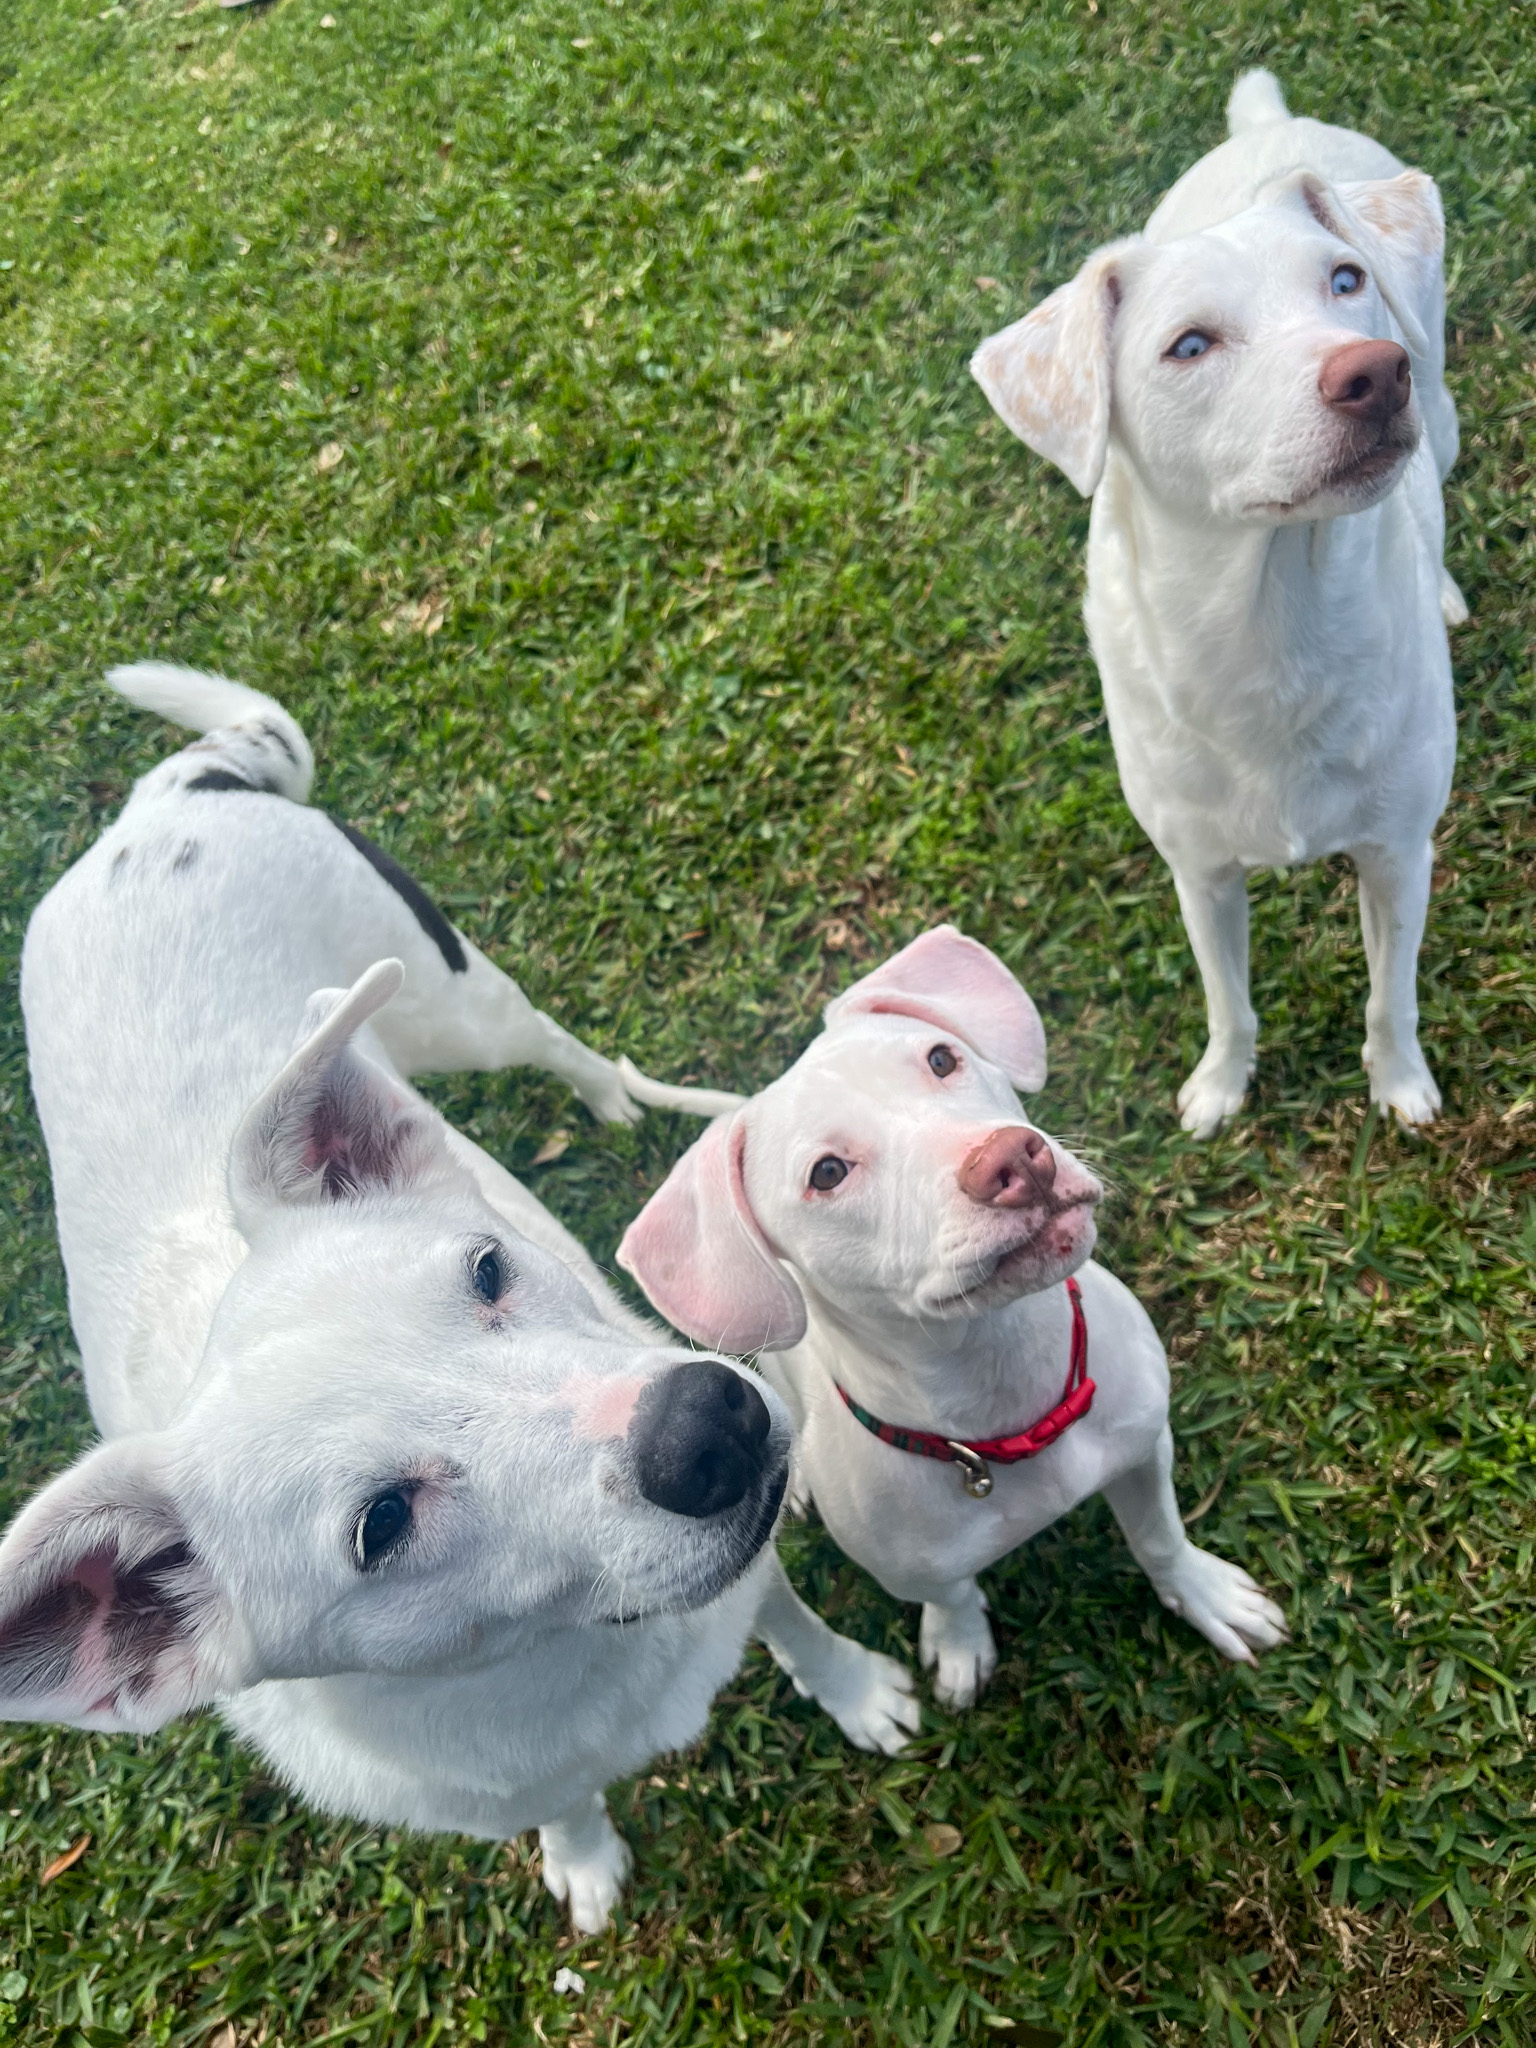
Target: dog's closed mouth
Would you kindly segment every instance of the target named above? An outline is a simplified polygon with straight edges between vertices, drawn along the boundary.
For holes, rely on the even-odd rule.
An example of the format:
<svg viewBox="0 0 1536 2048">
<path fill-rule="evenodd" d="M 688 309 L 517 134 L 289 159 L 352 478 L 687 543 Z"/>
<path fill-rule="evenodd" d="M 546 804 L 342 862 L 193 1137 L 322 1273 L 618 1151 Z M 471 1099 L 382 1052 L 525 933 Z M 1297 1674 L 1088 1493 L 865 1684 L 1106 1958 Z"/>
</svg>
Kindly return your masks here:
<svg viewBox="0 0 1536 2048">
<path fill-rule="evenodd" d="M 787 1456 L 764 1488 L 751 1523 L 709 1573 L 698 1582 L 644 1607 L 594 1617 L 599 1624 L 620 1627 L 660 1616 L 689 1612 L 709 1604 L 726 1591 L 752 1564 L 772 1536 L 787 1487 L 789 1464 Z"/>
<path fill-rule="evenodd" d="M 1405 438 L 1390 427 L 1387 435 L 1372 449 L 1335 466 L 1311 489 L 1293 500 L 1261 502 L 1250 507 L 1249 511 L 1274 516 L 1290 514 L 1300 510 L 1317 499 L 1336 492 L 1366 492 L 1385 479 L 1395 474 L 1417 445 L 1416 433 Z"/>
<path fill-rule="evenodd" d="M 1005 1283 L 1040 1250 L 1042 1239 L 1064 1219 L 1081 1210 L 1092 1210 L 1097 1198 L 1086 1197 L 1050 1210 L 1040 1224 L 1026 1237 L 985 1262 L 979 1263 L 971 1283 L 934 1303 L 930 1312 L 937 1315 L 956 1313 L 984 1305 L 1000 1282 Z"/>
</svg>

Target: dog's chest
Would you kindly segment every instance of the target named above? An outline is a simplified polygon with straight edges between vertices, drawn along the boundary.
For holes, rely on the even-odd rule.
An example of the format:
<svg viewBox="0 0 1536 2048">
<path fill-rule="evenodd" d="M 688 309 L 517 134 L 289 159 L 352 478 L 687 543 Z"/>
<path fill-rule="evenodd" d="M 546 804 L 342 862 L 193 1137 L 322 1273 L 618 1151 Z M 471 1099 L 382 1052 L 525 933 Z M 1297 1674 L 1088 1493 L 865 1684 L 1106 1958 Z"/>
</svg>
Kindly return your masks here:
<svg viewBox="0 0 1536 2048">
<path fill-rule="evenodd" d="M 1451 747 L 1449 666 L 1437 606 L 1409 564 L 1401 585 L 1379 579 L 1351 590 L 1340 576 L 1310 586 L 1302 576 L 1277 572 L 1266 580 L 1250 611 L 1225 611 L 1187 595 L 1147 589 L 1113 535 L 1100 533 L 1091 552 L 1087 622 L 1100 671 L 1121 780 L 1132 809 L 1161 851 L 1173 861 L 1289 865 L 1374 837 L 1406 813 L 1437 813 Z"/>
<path fill-rule="evenodd" d="M 980 1499 L 966 1491 L 962 1466 L 899 1449 L 875 1436 L 848 1411 L 832 1383 L 819 1378 L 806 1409 L 797 1455 L 810 1492 L 829 1531 L 845 1551 L 894 1591 L 936 1577 L 970 1577 L 1031 1539 L 1104 1484 L 1105 1469 L 1096 1431 L 1075 1428 L 1037 1457 L 1011 1465 L 991 1466 L 992 1492 Z"/>
</svg>

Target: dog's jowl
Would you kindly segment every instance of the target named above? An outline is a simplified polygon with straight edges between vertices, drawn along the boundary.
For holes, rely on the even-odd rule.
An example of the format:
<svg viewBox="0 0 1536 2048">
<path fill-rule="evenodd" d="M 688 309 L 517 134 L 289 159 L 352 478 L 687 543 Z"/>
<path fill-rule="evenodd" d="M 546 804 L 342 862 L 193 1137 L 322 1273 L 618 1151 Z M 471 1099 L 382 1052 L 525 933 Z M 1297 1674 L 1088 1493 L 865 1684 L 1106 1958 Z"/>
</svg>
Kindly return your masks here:
<svg viewBox="0 0 1536 2048">
<path fill-rule="evenodd" d="M 121 816 L 43 901 L 26 937 L 22 985 L 34 1085 L 49 1150 L 74 1325 L 101 1443 L 26 1506 L 0 1548 L 0 1715 L 144 1731 L 209 1701 L 316 1803 L 369 1820 L 494 1837 L 540 1826 L 546 1880 L 582 1928 L 599 1926 L 618 1892 L 628 1855 L 602 1804 L 606 1782 L 693 1738 L 753 1629 L 858 1742 L 894 1749 L 916 1718 L 905 1673 L 827 1631 L 790 1593 L 769 1540 L 788 1474 L 789 1420 L 778 1397 L 737 1366 L 671 1345 L 620 1305 L 587 1255 L 533 1196 L 429 1107 L 406 1077 L 425 1070 L 535 1063 L 569 1080 L 601 1114 L 638 1114 L 615 1068 L 541 1015 L 400 870 L 305 804 L 312 764 L 303 732 L 272 700 L 221 679 L 145 664 L 113 679 L 136 702 L 209 734 L 140 780 Z"/>
</svg>

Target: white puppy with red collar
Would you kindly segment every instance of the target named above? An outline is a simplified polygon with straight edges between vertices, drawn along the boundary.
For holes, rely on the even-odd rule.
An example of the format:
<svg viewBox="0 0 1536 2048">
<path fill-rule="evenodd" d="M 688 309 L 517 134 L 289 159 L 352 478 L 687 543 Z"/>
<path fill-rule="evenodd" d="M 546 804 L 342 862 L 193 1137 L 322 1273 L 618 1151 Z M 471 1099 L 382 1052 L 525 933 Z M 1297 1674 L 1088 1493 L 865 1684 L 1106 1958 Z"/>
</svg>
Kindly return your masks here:
<svg viewBox="0 0 1536 2048">
<path fill-rule="evenodd" d="M 684 1352 L 622 1307 L 580 1245 L 528 1191 L 409 1086 L 419 1071 L 533 1062 L 567 1078 L 603 1114 L 635 1114 L 615 1068 L 543 1016 L 384 853 L 306 804 L 312 763 L 304 733 L 272 700 L 221 678 L 146 663 L 112 678 L 136 703 L 209 733 L 143 777 L 119 817 L 46 897 L 29 926 L 21 977 L 34 1087 L 47 1140 L 71 1305 L 92 1411 L 104 1439 L 25 1506 L 0 1547 L 0 1717 L 142 1733 L 212 1701 L 288 1782 L 319 1805 L 371 1822 L 499 1837 L 539 1827 L 545 1880 L 584 1931 L 602 1925 L 629 1859 L 604 1809 L 603 1786 L 696 1737 L 752 1632 L 864 1747 L 899 1748 L 917 1713 L 901 1667 L 836 1636 L 797 1601 L 773 1556 L 771 1534 L 787 1474 L 790 1426 L 780 1401 L 737 1366 Z"/>
<path fill-rule="evenodd" d="M 1412 1125 L 1434 1117 L 1441 1099 L 1417 1039 L 1416 965 L 1430 891 L 1433 829 L 1449 794 L 1456 740 L 1446 625 L 1466 610 L 1443 566 L 1442 480 L 1457 452 L 1456 416 L 1443 381 L 1443 220 L 1436 185 L 1364 135 L 1289 115 L 1272 76 L 1256 71 L 1240 81 L 1230 101 L 1231 138 L 1195 165 L 1160 202 L 1143 233 L 1106 246 L 1026 317 L 982 343 L 971 369 L 1007 426 L 1091 497 L 1085 613 L 1126 802 L 1169 866 L 1206 994 L 1209 1045 L 1177 1097 L 1184 1127 L 1205 1136 L 1239 1108 L 1254 1066 L 1258 1027 L 1249 995 L 1247 873 L 1348 852 L 1356 867 L 1370 988 L 1363 1053 L 1372 1098 Z"/>
<path fill-rule="evenodd" d="M 1196 1547 L 1185 1534 L 1173 1492 L 1166 1355 L 1135 1296 L 1091 1258 L 1100 1188 L 1092 1173 L 1026 1120 L 1014 1089 L 1041 1087 L 1047 1066 L 1043 1025 L 1024 988 L 991 952 L 946 926 L 930 931 L 826 1007 L 824 1032 L 778 1081 L 717 1117 L 626 1232 L 618 1258 L 677 1329 L 724 1351 L 777 1353 L 763 1365 L 795 1413 L 795 1491 L 812 1497 L 834 1539 L 896 1598 L 922 1603 L 921 1652 L 947 1705 L 969 1705 L 997 1659 L 977 1576 L 1093 1493 L 1103 1493 L 1161 1599 L 1235 1661 L 1284 1639 L 1284 1616 L 1244 1571 Z M 663 1103 L 669 1092 L 629 1074 L 631 1090 Z"/>
</svg>

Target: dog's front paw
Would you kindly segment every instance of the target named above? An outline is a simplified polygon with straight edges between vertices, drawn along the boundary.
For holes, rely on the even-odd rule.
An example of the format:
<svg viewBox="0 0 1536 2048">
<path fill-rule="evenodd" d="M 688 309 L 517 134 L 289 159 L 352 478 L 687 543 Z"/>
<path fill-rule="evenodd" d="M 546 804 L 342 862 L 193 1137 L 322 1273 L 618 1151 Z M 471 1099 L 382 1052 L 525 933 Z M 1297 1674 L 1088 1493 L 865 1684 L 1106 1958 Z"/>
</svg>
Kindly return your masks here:
<svg viewBox="0 0 1536 2048">
<path fill-rule="evenodd" d="M 1254 1064 L 1251 1055 L 1220 1053 L 1209 1047 L 1178 1093 L 1177 1104 L 1182 1127 L 1198 1138 L 1209 1138 L 1241 1107 Z"/>
<path fill-rule="evenodd" d="M 1191 1545 L 1170 1585 L 1158 1590 L 1165 1606 L 1191 1623 L 1230 1661 L 1255 1664 L 1255 1651 L 1267 1650 L 1290 1637 L 1284 1613 L 1243 1569 Z"/>
<path fill-rule="evenodd" d="M 568 1903 L 573 1927 L 581 1934 L 602 1932 L 620 1895 L 633 1862 L 628 1846 L 613 1827 L 599 1796 L 591 1808 L 582 1811 L 573 1822 L 568 1817 L 539 1830 L 544 1884 L 557 1900 Z"/>
<path fill-rule="evenodd" d="M 977 1592 L 975 1603 L 953 1608 L 926 1602 L 922 1610 L 919 1648 L 923 1668 L 934 1669 L 934 1694 L 941 1704 L 954 1710 L 969 1709 L 995 1672 L 998 1660 L 995 1642 L 986 1617 L 985 1602 Z"/>
<path fill-rule="evenodd" d="M 847 1690 L 835 1701 L 824 1697 L 820 1701 L 852 1744 L 860 1749 L 892 1755 L 902 1752 L 908 1738 L 920 1732 L 921 1712 L 911 1673 L 900 1662 L 881 1653 L 861 1650 L 859 1664 L 849 1670 Z"/>
<path fill-rule="evenodd" d="M 1376 1056 L 1368 1042 L 1362 1057 L 1369 1075 L 1371 1100 L 1391 1112 L 1403 1126 L 1418 1126 L 1434 1121 L 1441 1109 L 1441 1095 L 1421 1051 L 1415 1045 L 1409 1053 L 1389 1056 Z"/>
</svg>

